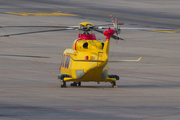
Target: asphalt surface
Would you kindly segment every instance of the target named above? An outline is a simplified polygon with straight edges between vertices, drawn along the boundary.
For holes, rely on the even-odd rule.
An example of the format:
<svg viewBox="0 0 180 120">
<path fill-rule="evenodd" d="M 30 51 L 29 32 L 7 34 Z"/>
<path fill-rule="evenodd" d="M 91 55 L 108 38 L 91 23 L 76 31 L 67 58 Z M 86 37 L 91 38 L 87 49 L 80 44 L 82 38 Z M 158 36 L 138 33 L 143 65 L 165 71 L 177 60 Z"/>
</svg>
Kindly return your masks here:
<svg viewBox="0 0 180 120">
<path fill-rule="evenodd" d="M 132 30 L 123 30 L 120 35 L 125 41 L 119 41 L 118 44 L 114 44 L 114 40 L 111 40 L 110 55 L 114 59 L 137 59 L 142 56 L 142 61 L 131 63 L 110 63 L 109 65 L 111 74 L 118 74 L 121 78 L 117 82 L 118 88 L 110 88 L 110 83 L 82 83 L 82 87 L 69 87 L 70 83 L 67 83 L 67 88 L 60 88 L 60 84 L 57 78 L 63 51 L 67 48 L 71 47 L 72 43 L 77 37 L 78 31 L 70 31 L 54 32 L 28 35 L 14 36 L 8 38 L 0 37 L 0 119 L 7 120 L 56 119 L 97 119 L 147 120 L 180 120 L 180 67 L 180 33 L 163 33 L 146 31 Z M 125 23 L 124 27 L 142 27 L 165 28 L 179 29 L 180 25 L 179 17 L 180 5 L 179 0 L 150 0 L 130 0 L 126 1 L 110 0 L 93 0 L 89 1 L 85 0 L 60 0 L 14 0 L 10 1 L 4 0 L 0 0 L 0 26 L 43 25 L 77 25 L 81 22 L 88 21 L 97 25 L 111 23 L 109 12 L 121 22 Z M 25 16 L 8 14 L 3 12 L 59 12 L 78 15 L 79 16 Z M 10 28 L 0 29 L 0 35 L 23 32 L 39 30 L 47 30 L 44 28 Z M 104 39 L 105 37 L 97 33 L 97 38 Z"/>
</svg>

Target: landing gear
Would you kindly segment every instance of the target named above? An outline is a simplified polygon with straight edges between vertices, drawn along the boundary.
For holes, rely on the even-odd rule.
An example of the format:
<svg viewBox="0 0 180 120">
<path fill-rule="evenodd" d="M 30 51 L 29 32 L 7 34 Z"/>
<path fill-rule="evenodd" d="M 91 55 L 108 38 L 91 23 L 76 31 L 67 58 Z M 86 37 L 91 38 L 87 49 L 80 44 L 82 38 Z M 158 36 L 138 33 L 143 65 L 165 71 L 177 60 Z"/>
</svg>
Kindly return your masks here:
<svg viewBox="0 0 180 120">
<path fill-rule="evenodd" d="M 65 76 L 66 77 L 69 77 L 69 75 L 65 74 L 59 74 L 58 76 L 58 80 L 59 78 L 61 83 L 61 88 L 66 88 L 66 81 L 64 81 Z"/>
<path fill-rule="evenodd" d="M 75 82 L 70 84 L 72 85 L 70 86 L 77 86 L 77 83 Z"/>
<path fill-rule="evenodd" d="M 116 78 L 116 80 L 119 80 L 121 78 L 117 75 L 108 75 L 109 78 Z"/>
<path fill-rule="evenodd" d="M 108 75 L 109 78 L 116 78 L 116 80 L 119 80 L 121 78 L 117 75 Z M 111 84 L 113 88 L 117 88 L 119 86 L 116 86 L 116 82 L 111 82 Z"/>
<path fill-rule="evenodd" d="M 116 84 L 116 82 L 111 82 L 111 84 L 113 88 L 117 87 Z"/>
<path fill-rule="evenodd" d="M 71 83 L 71 86 L 81 86 L 81 82 L 73 82 L 75 83 Z"/>
<path fill-rule="evenodd" d="M 61 83 L 63 84 L 61 84 L 61 88 L 66 88 L 66 83 L 63 79 Z"/>
<path fill-rule="evenodd" d="M 81 86 L 81 82 L 76 83 L 79 85 L 77 86 Z"/>
</svg>

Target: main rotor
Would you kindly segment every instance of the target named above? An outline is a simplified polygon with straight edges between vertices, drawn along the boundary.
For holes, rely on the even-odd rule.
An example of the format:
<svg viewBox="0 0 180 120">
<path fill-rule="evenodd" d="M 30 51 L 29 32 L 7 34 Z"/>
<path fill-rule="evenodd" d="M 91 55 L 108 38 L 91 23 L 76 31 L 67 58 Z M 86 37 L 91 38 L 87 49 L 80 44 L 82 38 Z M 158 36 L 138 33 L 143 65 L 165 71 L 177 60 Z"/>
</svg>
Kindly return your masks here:
<svg viewBox="0 0 180 120">
<path fill-rule="evenodd" d="M 89 34 L 89 31 L 92 31 L 94 27 L 95 26 L 91 23 L 87 22 L 83 22 L 78 24 L 79 26 L 79 30 L 83 31 L 84 33 L 82 34 Z"/>
<path fill-rule="evenodd" d="M 118 23 L 118 21 L 116 17 L 114 22 L 114 20 L 110 12 L 110 15 L 112 22 L 111 24 L 95 25 L 93 25 L 93 24 L 89 22 L 83 22 L 78 24 L 80 25 L 76 26 L 0 26 L 0 28 L 51 28 L 47 30 L 37 31 L 28 32 L 18 33 L 8 34 L 4 35 L 0 35 L 0 37 L 8 37 L 17 35 L 32 34 L 36 33 L 51 32 L 59 31 L 70 30 L 79 30 L 84 32 L 84 34 L 89 34 L 89 31 L 95 31 L 100 33 L 103 34 L 103 31 L 100 30 L 105 29 L 111 28 L 109 29 L 114 29 L 115 33 L 115 35 L 113 35 L 110 37 L 116 40 L 122 40 L 124 39 L 120 38 L 119 34 L 120 34 L 121 29 L 136 30 L 157 30 L 166 31 L 164 30 L 169 31 L 175 31 L 175 29 L 165 29 L 149 28 L 127 28 L 125 27 L 121 28 L 117 26 L 119 25 L 123 25 L 123 23 Z M 108 27 L 109 25 L 113 25 L 113 27 Z M 52 29 L 53 28 L 55 29 Z"/>
</svg>

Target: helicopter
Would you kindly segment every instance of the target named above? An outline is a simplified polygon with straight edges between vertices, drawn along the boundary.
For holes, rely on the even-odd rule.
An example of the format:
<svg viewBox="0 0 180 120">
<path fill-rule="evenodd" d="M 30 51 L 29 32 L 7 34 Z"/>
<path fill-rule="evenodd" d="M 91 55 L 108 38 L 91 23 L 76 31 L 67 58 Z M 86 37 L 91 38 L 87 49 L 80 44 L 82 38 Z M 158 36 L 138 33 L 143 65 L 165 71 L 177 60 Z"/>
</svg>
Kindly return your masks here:
<svg viewBox="0 0 180 120">
<path fill-rule="evenodd" d="M 140 61 L 142 57 L 138 57 L 140 58 L 136 60 L 109 60 L 109 54 L 110 38 L 112 38 L 116 40 L 125 40 L 119 37 L 121 29 L 128 29 L 149 30 L 174 30 L 172 29 L 166 29 L 144 28 L 121 28 L 117 26 L 119 25 L 123 25 L 123 23 L 118 23 L 118 21 L 116 17 L 115 22 L 110 12 L 110 15 L 112 22 L 113 27 L 108 27 L 109 24 L 103 25 L 93 25 L 93 24 L 89 22 L 83 22 L 78 24 L 80 25 L 76 26 L 0 26 L 0 28 L 13 27 L 42 27 L 57 28 L 53 30 L 33 31 L 35 32 L 17 33 L 13 34 L 1 35 L 0 37 L 8 37 L 17 35 L 30 34 L 36 33 L 49 32 L 67 30 L 79 30 L 78 39 L 75 40 L 72 44 L 72 48 L 66 49 L 63 53 L 62 61 L 60 65 L 58 79 L 60 80 L 61 84 L 61 88 L 65 88 L 66 86 L 66 82 L 74 82 L 70 85 L 72 86 L 81 86 L 81 82 L 97 82 L 98 84 L 101 82 L 110 82 L 112 86 L 113 87 L 117 87 L 115 82 L 121 78 L 117 75 L 113 75 L 109 74 L 109 70 L 108 63 L 111 62 L 136 62 Z M 96 35 L 92 32 L 94 31 L 98 32 L 102 34 L 106 37 L 105 41 L 96 39 Z M 105 31 L 101 31 L 102 29 L 106 29 Z"/>
<path fill-rule="evenodd" d="M 114 29 L 108 28 L 109 29 L 103 32 L 103 33 L 106 38 L 105 42 L 102 40 L 97 40 L 95 34 L 92 33 L 93 29 L 97 31 L 97 26 L 95 26 L 91 23 L 87 22 L 82 22 L 84 23 L 79 23 L 80 29 L 80 30 L 84 30 L 82 34 L 78 34 L 78 39 L 73 42 L 72 47 L 71 49 L 66 49 L 63 54 L 62 62 L 60 68 L 61 74 L 58 75 L 58 80 L 59 78 L 62 84 L 61 87 L 66 87 L 66 82 L 74 81 L 71 85 L 72 86 L 81 86 L 81 82 L 98 82 L 96 83 L 105 82 L 110 82 L 112 85 L 112 87 L 117 87 L 116 84 L 116 80 L 120 80 L 118 75 L 109 75 L 108 72 L 109 74 L 108 62 L 123 62 L 128 61 L 135 62 L 140 61 L 141 57 L 137 60 L 122 60 L 110 61 L 108 58 L 109 53 L 110 37 L 112 37 L 118 39 L 122 39 L 113 35 L 116 31 Z M 90 34 L 89 32 L 90 30 L 91 32 Z"/>
</svg>

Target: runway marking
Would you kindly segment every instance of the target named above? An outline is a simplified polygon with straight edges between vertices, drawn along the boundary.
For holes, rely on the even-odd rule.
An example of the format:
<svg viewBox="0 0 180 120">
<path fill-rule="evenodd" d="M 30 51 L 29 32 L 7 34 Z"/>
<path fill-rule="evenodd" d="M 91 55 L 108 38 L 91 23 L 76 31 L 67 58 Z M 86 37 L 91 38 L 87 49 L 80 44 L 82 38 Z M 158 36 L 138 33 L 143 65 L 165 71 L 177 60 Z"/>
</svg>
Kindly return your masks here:
<svg viewBox="0 0 180 120">
<path fill-rule="evenodd" d="M 173 31 L 161 30 L 148 30 L 146 31 L 158 32 L 171 33 L 180 33 L 180 31 Z"/>
<path fill-rule="evenodd" d="M 63 9 L 67 10 L 76 11 L 90 13 L 102 14 L 106 14 L 109 15 L 109 13 L 101 12 L 91 11 L 85 10 L 75 9 L 71 8 L 59 7 L 48 5 L 33 4 L 32 3 L 20 2 L 10 1 L 4 0 L 0 0 L 0 1 L 12 3 L 21 4 L 30 5 L 34 6 L 49 7 L 59 9 Z M 119 16 L 130 18 L 135 18 L 142 19 L 151 20 L 160 21 L 167 22 L 176 23 L 180 23 L 179 21 L 167 20 L 154 18 L 142 17 L 133 16 L 127 15 L 118 14 L 114 14 L 114 15 Z"/>
<path fill-rule="evenodd" d="M 16 15 L 27 16 L 77 16 L 79 15 L 71 14 L 57 12 L 50 13 L 40 12 L 29 13 L 27 12 L 3 12 L 3 13 Z"/>
</svg>

